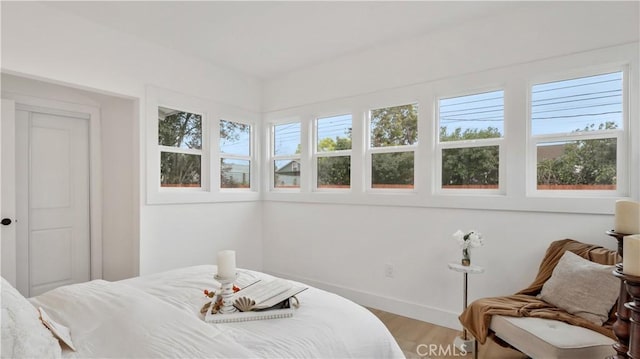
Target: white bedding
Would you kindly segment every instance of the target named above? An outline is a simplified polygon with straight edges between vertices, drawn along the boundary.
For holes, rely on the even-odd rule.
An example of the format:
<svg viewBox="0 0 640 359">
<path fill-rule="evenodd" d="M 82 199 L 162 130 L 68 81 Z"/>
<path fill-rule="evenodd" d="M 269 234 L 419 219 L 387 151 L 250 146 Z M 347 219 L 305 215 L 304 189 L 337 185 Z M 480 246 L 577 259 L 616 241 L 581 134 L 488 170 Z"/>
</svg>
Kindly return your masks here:
<svg viewBox="0 0 640 359">
<path fill-rule="evenodd" d="M 61 358 L 61 349 L 56 338 L 52 334 L 40 321 L 38 311 L 7 281 L 1 277 L 1 302 L 2 312 L 0 317 L 1 325 L 1 358 Z"/>
<path fill-rule="evenodd" d="M 63 357 L 72 358 L 158 358 L 162 357 L 197 358 L 404 358 L 402 352 L 384 325 L 366 309 L 342 297 L 311 287 L 298 295 L 301 305 L 292 318 L 287 318 L 233 323 L 215 324 L 205 323 L 199 310 L 205 300 L 203 289 L 215 289 L 217 284 L 213 279 L 216 266 L 197 266 L 116 282 L 97 281 L 62 287 L 31 299 L 34 305 L 41 306 L 57 321 L 71 329 L 76 352 L 63 348 Z M 274 278 L 263 273 L 244 271 L 265 280 Z"/>
</svg>

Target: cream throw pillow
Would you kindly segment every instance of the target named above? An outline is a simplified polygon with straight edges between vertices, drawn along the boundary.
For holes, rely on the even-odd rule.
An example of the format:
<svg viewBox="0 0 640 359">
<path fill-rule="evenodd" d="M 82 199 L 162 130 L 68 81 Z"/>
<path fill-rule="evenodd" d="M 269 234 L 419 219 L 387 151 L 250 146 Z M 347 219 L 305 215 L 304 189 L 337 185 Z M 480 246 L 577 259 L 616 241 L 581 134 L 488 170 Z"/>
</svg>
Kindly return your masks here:
<svg viewBox="0 0 640 359">
<path fill-rule="evenodd" d="M 589 261 L 567 250 L 563 255 L 554 269 L 551 278 L 544 283 L 539 297 L 546 302 L 577 316 L 588 320 L 599 325 L 603 324 L 609 317 L 609 313 L 618 298 L 620 282 L 612 273 L 614 266 L 603 265 Z"/>
<path fill-rule="evenodd" d="M 2 310 L 1 319 L 1 358 L 10 358 L 14 359 L 23 358 L 60 358 L 62 351 L 58 341 L 40 320 L 38 310 L 12 286 L 9 282 L 2 278 L 1 281 L 1 306 Z"/>
</svg>

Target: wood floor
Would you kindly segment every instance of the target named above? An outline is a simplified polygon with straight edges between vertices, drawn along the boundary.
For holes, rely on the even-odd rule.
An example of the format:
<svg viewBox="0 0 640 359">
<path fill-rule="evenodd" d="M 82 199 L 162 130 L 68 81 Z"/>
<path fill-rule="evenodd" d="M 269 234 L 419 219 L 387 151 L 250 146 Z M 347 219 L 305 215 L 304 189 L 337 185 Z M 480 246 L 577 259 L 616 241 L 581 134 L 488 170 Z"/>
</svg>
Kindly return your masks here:
<svg viewBox="0 0 640 359">
<path fill-rule="evenodd" d="M 417 352 L 417 347 L 421 344 L 429 345 L 430 344 L 441 345 L 445 347 L 452 344 L 455 337 L 461 333 L 451 329 L 393 314 L 375 309 L 369 308 L 387 327 L 398 343 L 407 358 L 421 358 Z M 522 359 L 527 358 L 527 356 L 515 350 L 503 347 L 488 339 L 485 345 L 479 345 L 479 359 Z M 461 356 L 459 351 L 446 356 L 430 356 L 429 359 L 444 358 L 473 358 L 473 354 L 469 353 L 465 356 Z M 426 353 L 427 348 L 423 345 L 421 348 L 421 353 Z"/>
</svg>

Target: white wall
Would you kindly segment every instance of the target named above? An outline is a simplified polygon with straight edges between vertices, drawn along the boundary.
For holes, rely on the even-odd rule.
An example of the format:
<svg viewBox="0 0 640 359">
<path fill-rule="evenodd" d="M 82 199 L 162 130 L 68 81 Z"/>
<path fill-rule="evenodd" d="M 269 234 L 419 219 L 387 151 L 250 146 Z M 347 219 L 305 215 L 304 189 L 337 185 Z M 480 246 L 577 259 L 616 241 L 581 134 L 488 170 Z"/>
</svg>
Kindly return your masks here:
<svg viewBox="0 0 640 359">
<path fill-rule="evenodd" d="M 327 199 L 327 195 L 308 192 L 297 194 L 266 193 L 264 207 L 264 271 L 300 280 L 335 291 L 364 304 L 458 329 L 457 316 L 462 306 L 462 274 L 447 270 L 447 262 L 460 260 L 460 250 L 450 235 L 457 229 L 475 229 L 485 233 L 486 245 L 472 252 L 472 263 L 486 267 L 486 274 L 470 276 L 470 298 L 510 294 L 527 286 L 533 279 L 545 250 L 551 241 L 568 237 L 616 249 L 616 242 L 603 233 L 613 226 L 613 197 L 580 209 L 580 202 L 526 198 L 524 179 L 526 132 L 524 122 L 506 124 L 507 128 L 525 136 L 507 141 L 512 150 L 507 157 L 507 166 L 519 173 L 507 175 L 507 196 L 491 198 L 475 196 L 432 196 L 424 185 L 417 196 L 374 199 L 359 192 L 361 184 L 354 185 L 354 193 L 346 195 L 347 199 Z M 305 121 L 315 114 L 358 108 L 368 101 L 374 102 L 389 96 L 392 104 L 397 93 L 429 99 L 419 90 L 436 91 L 452 82 L 486 86 L 517 86 L 517 94 L 525 97 L 526 79 L 519 69 L 534 73 L 562 67 L 572 69 L 571 59 L 580 58 L 581 66 L 604 65 L 590 62 L 587 58 L 615 62 L 604 56 L 612 45 L 634 44 L 623 51 L 630 53 L 632 94 L 636 94 L 638 83 L 638 3 L 572 2 L 539 2 L 512 13 L 466 23 L 418 38 L 348 56 L 307 69 L 299 70 L 265 84 L 264 106 L 266 119 L 301 118 Z M 526 120 L 526 101 L 511 97 L 505 106 L 508 122 Z M 631 144 L 632 198 L 638 200 L 638 146 Z M 631 139 L 640 139 L 640 127 L 637 122 L 638 96 L 631 98 Z M 415 166 L 422 178 L 427 176 L 429 156 Z M 384 276 L 385 263 L 395 266 L 395 277 L 391 279 Z M 420 113 L 430 118 L 433 108 L 420 105 Z M 353 163 L 363 163 L 355 150 Z M 493 73 L 500 74 L 501 78 L 484 80 Z M 600 49 L 593 54 L 581 52 Z M 356 182 L 362 169 L 357 169 Z"/>
<path fill-rule="evenodd" d="M 456 317 L 462 306 L 462 274 L 447 270 L 447 263 L 460 261 L 461 251 L 451 234 L 457 229 L 481 229 L 485 238 L 485 246 L 472 250 L 472 264 L 486 267 L 486 274 L 470 275 L 469 300 L 482 297 L 512 294 L 532 282 L 545 250 L 552 240 L 571 238 L 616 249 L 616 241 L 604 235 L 604 231 L 611 228 L 613 220 L 610 216 L 500 211 L 489 211 L 408 207 L 264 202 L 264 271 L 284 277 L 300 280 L 341 294 L 362 304 L 454 328 L 459 327 Z M 384 276 L 384 264 L 392 264 L 395 269 L 394 279 Z"/>
<path fill-rule="evenodd" d="M 172 50 L 165 49 L 61 11 L 42 2 L 2 2 L 2 69 L 91 88 L 96 90 L 143 98 L 145 84 L 151 84 L 176 91 L 211 99 L 219 102 L 257 111 L 261 108 L 261 83 L 253 77 L 219 67 Z"/>
<path fill-rule="evenodd" d="M 555 2 L 530 2 L 526 8 L 498 16 L 459 24 L 416 38 L 409 39 L 387 46 L 382 46 L 290 73 L 282 77 L 266 82 L 264 88 L 263 111 L 279 110 L 303 104 L 315 103 L 430 81 L 556 56 L 569 54 L 638 40 L 639 11 L 637 2 Z"/>
<path fill-rule="evenodd" d="M 139 270 L 140 274 L 202 262 L 214 263 L 217 250 L 233 247 L 239 252 L 238 264 L 250 268 L 260 268 L 262 264 L 260 227 L 261 215 L 259 202 L 194 205 L 146 205 L 144 165 L 146 161 L 146 139 L 140 135 L 145 130 L 145 85 L 152 85 L 255 112 L 261 109 L 261 82 L 253 77 L 229 70 L 153 45 L 60 11 L 43 3 L 2 2 L 2 71 L 42 79 L 98 92 L 125 96 L 138 100 L 134 118 L 136 128 L 132 132 L 135 145 L 131 155 L 138 171 L 136 179 L 140 187 L 131 193 L 139 198 L 139 213 L 134 213 L 133 223 L 139 222 L 139 240 L 133 247 L 133 256 L 139 250 Z M 114 151 L 114 157 L 123 158 L 122 148 Z M 195 258 L 188 257 L 192 253 L 199 253 Z M 112 223 L 121 221 L 114 216 Z M 138 263 L 132 269 L 137 272 Z"/>
<path fill-rule="evenodd" d="M 101 130 L 102 140 L 102 169 L 103 217 L 102 229 L 103 235 L 103 278 L 107 280 L 115 280 L 127 278 L 136 275 L 138 271 L 138 259 L 139 225 L 138 221 L 140 204 L 138 170 L 139 159 L 137 148 L 138 141 L 136 128 L 138 123 L 136 119 L 138 101 L 121 99 L 109 96 L 100 96 L 102 126 Z"/>
<path fill-rule="evenodd" d="M 148 227 L 148 236 L 154 239 L 153 245 L 148 248 L 145 255 L 154 259 L 153 264 L 149 264 L 146 268 L 148 272 L 155 272 L 168 269 L 200 264 L 211 264 L 215 262 L 217 251 L 228 248 L 236 250 L 237 260 L 237 267 L 261 269 L 263 260 L 262 249 L 262 205 L 259 201 L 244 202 L 209 204 L 150 206 L 147 211 L 149 216 L 162 219 L 162 225 L 156 225 Z"/>
</svg>

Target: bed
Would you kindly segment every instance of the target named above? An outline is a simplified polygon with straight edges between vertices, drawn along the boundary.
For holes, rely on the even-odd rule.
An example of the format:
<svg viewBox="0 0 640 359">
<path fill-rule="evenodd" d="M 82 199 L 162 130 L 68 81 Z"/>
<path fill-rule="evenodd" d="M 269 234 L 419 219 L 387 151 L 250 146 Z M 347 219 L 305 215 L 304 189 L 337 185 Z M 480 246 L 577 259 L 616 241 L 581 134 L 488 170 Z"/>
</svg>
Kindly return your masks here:
<svg viewBox="0 0 640 359">
<path fill-rule="evenodd" d="M 382 323 L 366 309 L 340 296 L 312 287 L 297 295 L 301 304 L 292 317 L 286 318 L 233 323 L 213 324 L 204 322 L 200 309 L 206 300 L 202 289 L 214 289 L 217 285 L 213 278 L 218 269 L 214 266 L 206 265 L 185 268 L 114 282 L 99 280 L 61 287 L 27 300 L 3 279 L 2 284 L 2 357 L 120 358 L 399 358 L 405 357 L 396 342 Z M 42 307 L 52 319 L 70 328 L 72 339 L 77 351 L 73 351 L 53 338 L 46 328 L 39 322 L 36 307 Z M 242 270 L 246 274 L 265 280 L 275 278 L 264 273 Z"/>
</svg>

